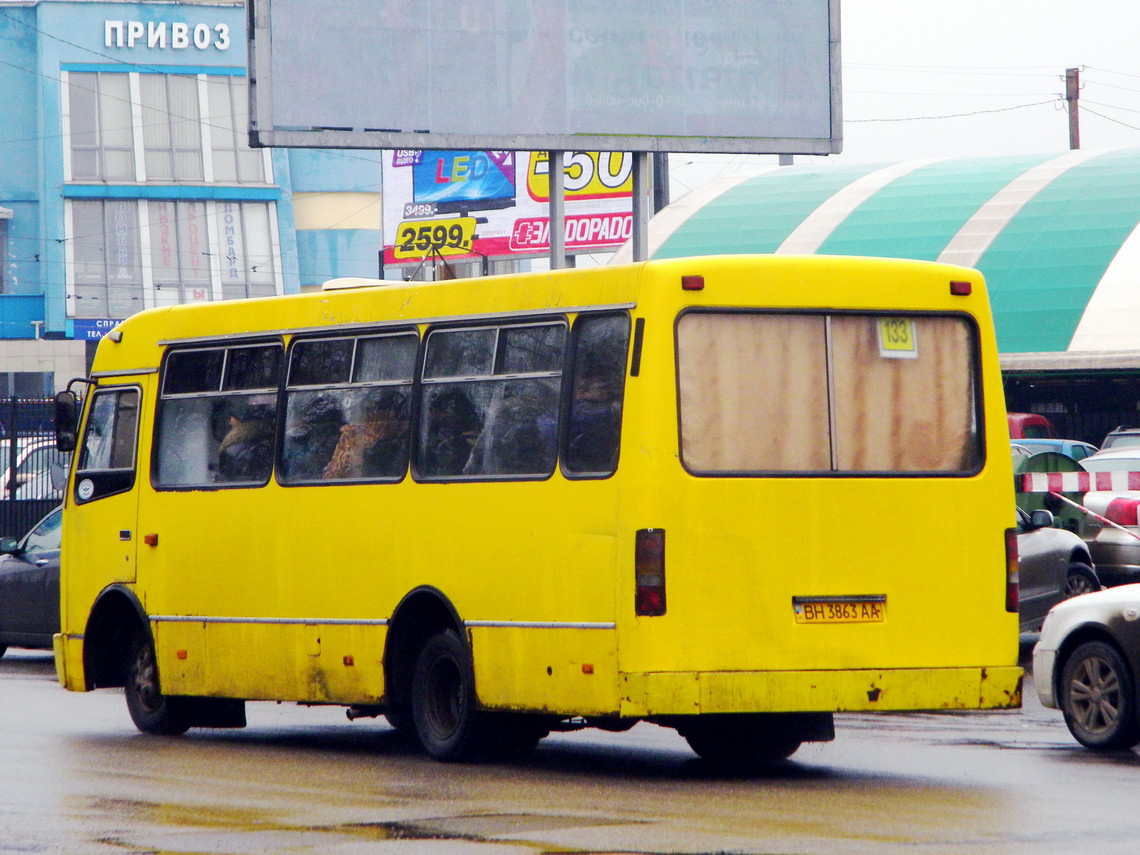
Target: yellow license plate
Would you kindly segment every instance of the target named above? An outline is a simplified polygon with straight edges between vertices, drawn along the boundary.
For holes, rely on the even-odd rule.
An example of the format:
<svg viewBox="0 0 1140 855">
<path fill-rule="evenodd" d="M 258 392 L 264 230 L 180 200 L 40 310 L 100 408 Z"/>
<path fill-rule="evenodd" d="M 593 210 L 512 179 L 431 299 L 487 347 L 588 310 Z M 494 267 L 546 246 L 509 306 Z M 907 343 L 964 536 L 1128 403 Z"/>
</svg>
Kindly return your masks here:
<svg viewBox="0 0 1140 855">
<path fill-rule="evenodd" d="M 820 597 L 816 598 L 802 597 L 793 598 L 793 607 L 796 621 L 800 623 L 820 624 L 870 622 L 883 622 L 885 618 L 886 598 L 881 596 L 860 598 L 834 598 Z"/>
</svg>

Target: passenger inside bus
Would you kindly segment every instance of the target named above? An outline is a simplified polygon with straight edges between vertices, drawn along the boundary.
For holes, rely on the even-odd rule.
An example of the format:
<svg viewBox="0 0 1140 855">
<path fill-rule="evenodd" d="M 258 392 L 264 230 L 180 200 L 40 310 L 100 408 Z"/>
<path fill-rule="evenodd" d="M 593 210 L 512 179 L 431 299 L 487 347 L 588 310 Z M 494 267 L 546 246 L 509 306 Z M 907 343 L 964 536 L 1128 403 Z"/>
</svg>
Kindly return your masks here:
<svg viewBox="0 0 1140 855">
<path fill-rule="evenodd" d="M 422 457 L 424 475 L 458 475 L 463 473 L 471 454 L 472 448 L 481 431 L 482 424 L 473 404 L 462 390 L 453 388 L 433 399 L 430 405 L 426 428 L 426 439 Z"/>
<path fill-rule="evenodd" d="M 404 473 L 407 463 L 409 416 L 409 403 L 406 389 L 389 389 L 370 395 L 360 406 L 361 420 L 341 427 L 338 442 L 322 475 L 326 479 L 338 479 L 399 477 Z"/>
<path fill-rule="evenodd" d="M 616 379 L 613 372 L 597 366 L 590 366 L 575 379 L 569 417 L 566 459 L 567 467 L 573 471 L 590 473 L 612 471 L 617 464 L 621 416 L 621 367 L 619 363 Z"/>
<path fill-rule="evenodd" d="M 340 402 L 332 394 L 322 393 L 304 393 L 291 397 L 285 434 L 282 460 L 283 476 L 287 482 L 320 479 L 338 444 L 341 429 L 345 424 L 345 416 Z M 294 406 L 293 400 L 299 401 L 298 405 Z"/>
<path fill-rule="evenodd" d="M 229 416 L 229 429 L 219 445 L 216 480 L 225 482 L 244 481 L 259 481 L 267 478 L 272 467 L 273 447 L 274 406 L 265 404 L 247 405 L 239 414 Z"/>
</svg>

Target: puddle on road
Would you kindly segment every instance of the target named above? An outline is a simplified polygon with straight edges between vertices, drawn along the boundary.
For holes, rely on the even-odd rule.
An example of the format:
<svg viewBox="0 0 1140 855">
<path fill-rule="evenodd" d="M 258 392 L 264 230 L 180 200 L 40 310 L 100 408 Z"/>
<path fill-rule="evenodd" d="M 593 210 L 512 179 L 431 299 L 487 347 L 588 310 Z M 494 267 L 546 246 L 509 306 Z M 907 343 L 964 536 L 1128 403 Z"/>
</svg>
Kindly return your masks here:
<svg viewBox="0 0 1140 855">
<path fill-rule="evenodd" d="M 135 816 L 136 820 L 161 827 L 137 834 L 106 837 L 98 842 L 129 852 L 142 852 L 166 855 L 249 855 L 271 852 L 323 852 L 362 843 L 433 843 L 432 852 L 441 855 L 477 850 L 487 855 L 528 851 L 545 855 L 609 855 L 608 850 L 581 849 L 547 845 L 528 840 L 512 840 L 509 836 L 572 829 L 636 824 L 636 821 L 574 816 L 533 814 L 482 814 L 434 817 L 405 821 L 342 824 L 333 826 L 300 826 L 273 820 L 255 812 L 212 807 L 203 808 L 132 801 L 93 800 L 92 809 Z M 623 849 L 624 855 L 654 855 Z"/>
</svg>

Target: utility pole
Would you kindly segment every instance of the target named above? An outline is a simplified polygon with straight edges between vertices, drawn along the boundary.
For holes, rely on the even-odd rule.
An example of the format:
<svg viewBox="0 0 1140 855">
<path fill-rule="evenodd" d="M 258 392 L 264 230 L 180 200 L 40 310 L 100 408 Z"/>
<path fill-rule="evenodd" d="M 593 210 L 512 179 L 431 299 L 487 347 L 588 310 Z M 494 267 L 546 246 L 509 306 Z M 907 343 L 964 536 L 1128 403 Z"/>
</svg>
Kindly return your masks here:
<svg viewBox="0 0 1140 855">
<path fill-rule="evenodd" d="M 1066 93 L 1065 97 L 1068 104 L 1069 134 L 1069 146 L 1072 151 L 1080 148 L 1079 122 L 1078 102 L 1080 85 L 1078 68 L 1067 68 L 1065 77 L 1066 85 Z"/>
</svg>

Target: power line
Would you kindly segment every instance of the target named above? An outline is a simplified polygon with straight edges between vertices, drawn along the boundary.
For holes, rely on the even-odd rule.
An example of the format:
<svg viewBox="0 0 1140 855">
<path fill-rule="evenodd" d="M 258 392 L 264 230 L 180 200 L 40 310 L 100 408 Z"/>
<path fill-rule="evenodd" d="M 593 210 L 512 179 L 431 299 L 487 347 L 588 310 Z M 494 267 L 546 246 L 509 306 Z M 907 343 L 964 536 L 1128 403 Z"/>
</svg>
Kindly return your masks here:
<svg viewBox="0 0 1140 855">
<path fill-rule="evenodd" d="M 1082 111 L 1098 117 L 1105 120 L 1122 126 L 1134 130 L 1140 131 L 1140 126 L 1132 125 L 1105 115 L 1090 109 L 1084 106 L 1085 102 L 1083 100 L 1080 104 L 1080 108 Z"/>
<path fill-rule="evenodd" d="M 902 71 L 923 74 L 978 76 L 1043 77 L 1056 75 L 1056 68 L 1049 66 L 1008 66 L 1004 67 L 970 66 L 943 66 L 897 65 L 849 62 L 845 61 L 843 65 L 844 69 L 875 71 L 898 72 Z"/>
<path fill-rule="evenodd" d="M 1084 69 L 1099 71 L 1106 73 L 1135 78 L 1140 79 L 1140 74 L 1117 71 L 1096 66 L 1088 65 L 1083 67 Z"/>
<path fill-rule="evenodd" d="M 844 118 L 844 124 L 869 123 L 882 123 L 920 121 L 970 117 L 987 114 L 999 113 L 1057 103 L 1058 98 L 1054 97 L 1047 100 L 1005 107 L 949 114 L 886 118 L 854 119 Z"/>
<path fill-rule="evenodd" d="M 1086 103 L 1101 107 L 1135 113 L 1140 113 L 1140 110 L 1118 106 L 1118 105 L 1107 104 L 1086 99 L 1081 99 L 1082 104 Z"/>
</svg>

